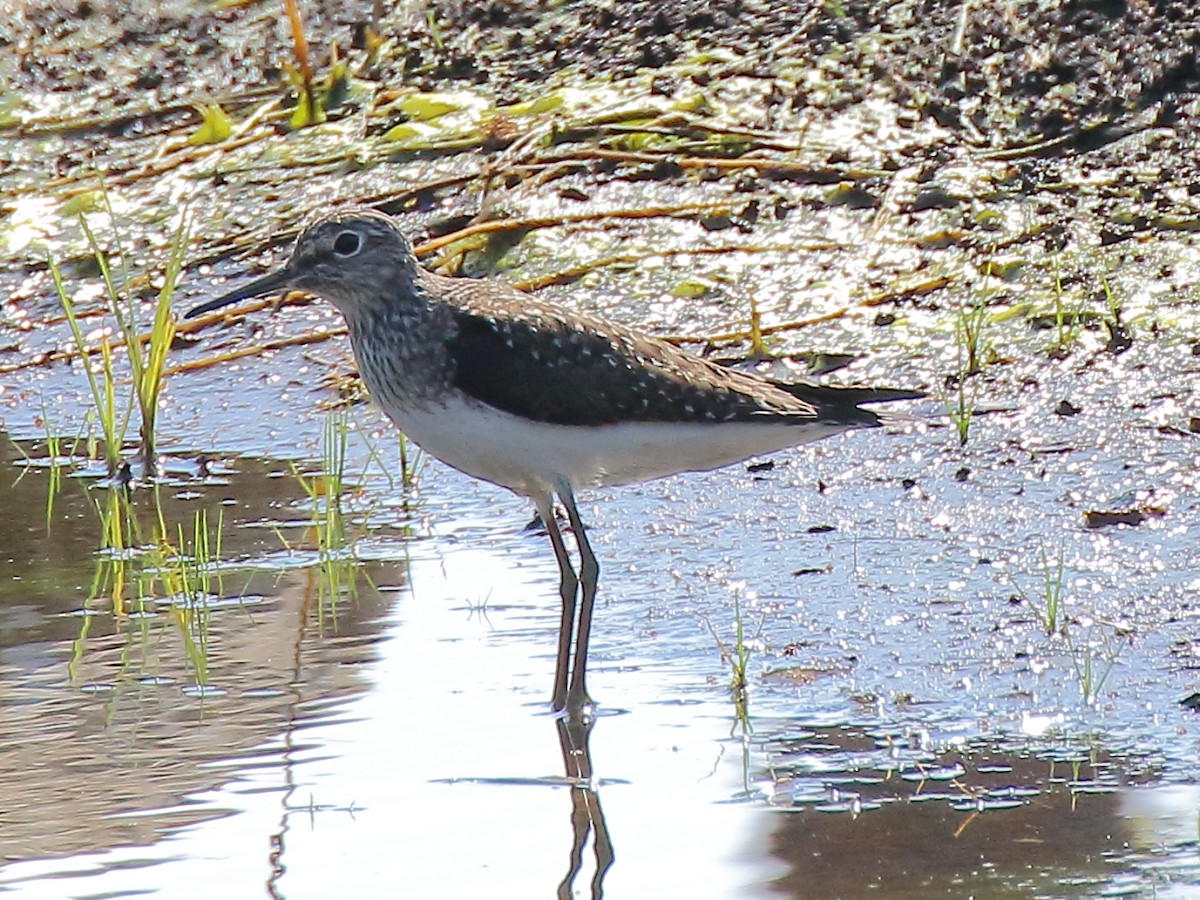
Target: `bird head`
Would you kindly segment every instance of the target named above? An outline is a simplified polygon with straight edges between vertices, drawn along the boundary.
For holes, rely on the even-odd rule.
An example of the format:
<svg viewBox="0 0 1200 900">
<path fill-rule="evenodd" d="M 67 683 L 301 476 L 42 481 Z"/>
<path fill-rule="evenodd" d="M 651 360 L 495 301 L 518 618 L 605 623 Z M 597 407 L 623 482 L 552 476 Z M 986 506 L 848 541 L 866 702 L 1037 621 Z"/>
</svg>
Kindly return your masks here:
<svg viewBox="0 0 1200 900">
<path fill-rule="evenodd" d="M 418 268 L 410 241 L 391 217 L 373 210 L 355 207 L 321 214 L 305 226 L 296 240 L 289 258 L 282 267 L 189 310 L 184 318 L 192 318 L 249 298 L 290 290 L 310 292 L 330 301 L 350 319 L 367 304 L 380 302 L 411 285 Z"/>
</svg>

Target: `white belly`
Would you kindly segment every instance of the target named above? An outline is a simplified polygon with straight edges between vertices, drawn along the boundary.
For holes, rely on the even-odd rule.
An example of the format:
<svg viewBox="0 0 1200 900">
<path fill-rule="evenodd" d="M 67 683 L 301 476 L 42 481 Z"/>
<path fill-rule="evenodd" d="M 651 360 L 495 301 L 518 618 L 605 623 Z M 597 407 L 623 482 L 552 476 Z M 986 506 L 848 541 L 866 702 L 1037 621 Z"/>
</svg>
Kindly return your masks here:
<svg viewBox="0 0 1200 900">
<path fill-rule="evenodd" d="M 589 427 L 555 425 L 531 422 L 481 404 L 452 398 L 445 406 L 436 405 L 427 410 L 406 410 L 393 417 L 398 427 L 425 452 L 465 473 L 530 496 L 553 491 L 557 480 L 564 477 L 575 489 L 640 482 L 684 471 L 703 471 L 835 434 L 846 428 L 822 423 L 788 425 L 728 423 L 685 424 L 635 423 Z"/>
</svg>

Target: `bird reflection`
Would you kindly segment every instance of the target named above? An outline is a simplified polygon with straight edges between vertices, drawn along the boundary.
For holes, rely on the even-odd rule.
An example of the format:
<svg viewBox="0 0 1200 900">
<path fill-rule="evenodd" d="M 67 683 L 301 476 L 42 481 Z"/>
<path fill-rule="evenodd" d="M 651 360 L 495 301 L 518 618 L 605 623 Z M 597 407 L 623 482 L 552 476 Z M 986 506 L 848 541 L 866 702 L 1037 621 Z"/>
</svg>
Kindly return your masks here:
<svg viewBox="0 0 1200 900">
<path fill-rule="evenodd" d="M 573 897 L 573 884 L 583 868 L 584 851 L 591 836 L 596 863 L 591 883 L 591 897 L 596 900 L 603 896 L 603 880 L 614 860 L 613 848 L 594 779 L 589 744 L 590 736 L 596 720 L 594 715 L 576 710 L 555 719 L 563 757 L 566 777 L 571 786 L 573 844 L 571 850 L 568 872 L 558 887 L 558 900 L 568 900 Z"/>
</svg>

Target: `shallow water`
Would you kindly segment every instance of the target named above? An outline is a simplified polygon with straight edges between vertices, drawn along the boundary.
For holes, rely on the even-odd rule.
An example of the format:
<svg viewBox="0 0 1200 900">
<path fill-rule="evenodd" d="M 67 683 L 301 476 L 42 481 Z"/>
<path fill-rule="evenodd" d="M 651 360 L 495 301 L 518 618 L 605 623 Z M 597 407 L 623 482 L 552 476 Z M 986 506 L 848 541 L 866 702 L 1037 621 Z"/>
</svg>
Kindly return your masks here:
<svg viewBox="0 0 1200 900">
<path fill-rule="evenodd" d="M 244 897 L 256 884 L 281 897 L 322 897 L 351 889 L 373 897 L 400 879 L 410 896 L 547 895 L 567 873 L 572 801 L 545 696 L 558 611 L 540 588 L 555 578 L 538 536 L 520 532 L 523 512 L 511 502 L 500 520 L 443 523 L 436 538 L 364 542 L 356 595 L 320 609 L 319 570 L 269 569 L 272 553 L 259 551 L 262 518 L 285 519 L 298 494 L 293 478 L 271 478 L 266 466 L 246 461 L 228 484 L 189 486 L 189 493 L 238 497 L 226 556 L 258 555 L 246 591 L 264 593 L 260 601 L 220 605 L 209 614 L 208 691 L 195 697 L 167 616 L 151 614 L 148 626 L 93 625 L 72 677 L 67 669 L 84 620 L 69 609 L 81 599 L 60 585 L 83 581 L 92 561 L 81 553 L 78 574 L 60 566 L 59 609 L 38 596 L 28 597 L 31 630 L 5 652 L 9 696 L 4 723 L 7 864 L 0 883 L 24 896 L 120 896 L 155 890 L 171 896 L 211 896 L 215 886 Z M 702 703 L 647 702 L 636 694 L 665 695 L 669 686 L 633 668 L 620 674 L 600 665 L 596 677 L 612 684 L 613 701 L 642 705 L 641 716 L 614 708 L 600 720 L 594 750 L 608 814 L 623 827 L 622 869 L 611 874 L 611 890 L 623 884 L 709 890 L 723 883 L 731 897 L 775 869 L 744 848 L 747 830 L 765 828 L 764 810 L 748 804 L 721 806 L 741 785 L 740 755 L 728 752 L 729 716 L 719 691 Z M 708 848 L 709 866 L 664 873 L 653 844 L 668 827 L 681 840 Z M 77 514 L 67 490 L 57 506 L 65 518 Z M 653 793 L 651 808 L 637 800 L 639 782 Z M 35 496 L 34 473 L 16 488 Z"/>
<path fill-rule="evenodd" d="M 1182 160 L 1192 135 L 1186 103 L 1110 148 L 1038 160 L 981 156 L 974 114 L 941 125 L 918 107 L 953 86 L 940 43 L 887 27 L 832 46 L 824 35 L 852 24 L 830 5 L 793 54 L 752 56 L 694 81 L 698 59 L 617 81 L 580 72 L 435 85 L 475 94 L 517 123 L 518 145 L 422 155 L 388 142 L 395 97 L 415 92 L 405 57 L 442 39 L 407 32 L 411 4 L 386 4 L 384 68 L 354 66 L 354 100 L 324 125 L 286 133 L 273 69 L 288 57 L 279 19 L 266 5 L 116 5 L 26 4 L 4 24 L 11 89 L 0 101 L 9 165 L 0 169 L 0 814 L 0 891 L 19 897 L 487 897 L 598 896 L 744 898 L 1200 896 L 1200 725 L 1181 701 L 1200 690 L 1200 500 L 1195 204 Z M 120 498 L 80 459 L 53 474 L 45 434 L 82 435 L 89 390 L 78 363 L 25 366 L 69 344 L 44 260 L 54 256 L 81 311 L 97 312 L 102 292 L 77 215 L 87 211 L 100 243 L 156 278 L 184 203 L 196 217 L 177 308 L 208 297 L 314 209 L 348 198 L 392 207 L 418 238 L 475 215 L 567 222 L 533 230 L 498 260 L 496 241 L 464 265 L 532 279 L 597 262 L 578 287 L 548 287 L 541 296 L 665 333 L 720 334 L 744 327 L 754 303 L 766 326 L 808 321 L 775 334 L 770 349 L 859 358 L 838 379 L 926 387 L 932 398 L 888 431 L 853 434 L 745 467 L 585 495 L 583 508 L 603 570 L 589 681 L 601 711 L 589 734 L 565 733 L 547 709 L 558 615 L 555 561 L 523 501 L 430 462 L 409 491 L 383 475 L 399 466 L 391 428 L 363 407 L 353 417 L 345 547 L 322 554 L 312 526 L 326 500 L 308 498 L 294 471 L 320 468 L 322 376 L 349 363 L 344 341 L 322 343 L 169 377 L 159 423 L 171 480 L 133 492 L 134 550 L 102 551 L 100 512 Z M 320 303 L 268 312 L 177 341 L 171 362 L 340 324 Z M 153 551 L 194 529 L 198 510 L 222 538 L 210 592 L 166 591 Z M 963 369 L 963 321 L 983 309 L 982 371 L 963 398 L 980 405 L 966 450 L 956 444 L 939 395 Z M 964 4 L 949 23 L 981 72 L 1030 71 L 1006 18 L 1002 52 L 970 23 L 993 14 L 987 4 Z M 193 102 L 210 102 L 217 83 L 249 140 L 187 150 Z M 934 52 L 936 85 L 878 76 L 891 48 Z M 666 133 L 608 133 L 603 116 L 625 103 L 665 113 Z M 352 6 L 307 9 L 314 47 L 345 44 Z M 672 170 L 677 151 L 765 163 L 763 170 Z M 740 626 L 748 658 L 748 707 L 734 703 L 729 686 Z M 511 100 L 544 98 L 566 87 L 567 107 L 547 115 L 517 114 Z M 1088 511 L 1144 512 L 1141 525 L 1086 528 Z M 591 151 L 625 145 L 653 154 L 602 166 Z M 1133 346 L 1109 353 L 1101 322 L 1118 318 Z M 536 44 L 483 41 L 478 62 L 504 46 L 526 58 Z M 587 740 L 594 790 L 568 778 L 580 761 Z M 765 136 L 764 146 L 720 146 L 737 134 Z M 702 140 L 677 144 L 681 111 Z M 1045 626 L 1048 593 L 1061 595 L 1054 628 Z M 202 477 L 199 455 L 224 461 Z M 112 322 L 88 315 L 91 338 Z M 675 107 L 676 88 L 703 105 Z M 1003 102 L 990 121 L 1015 119 Z"/>
<path fill-rule="evenodd" d="M 572 847 L 583 846 L 572 895 L 590 896 L 599 826 L 614 850 L 602 884 L 609 897 L 1186 896 L 1200 888 L 1196 819 L 1197 720 L 1177 702 L 1194 689 L 1195 561 L 1187 523 L 1196 517 L 1189 444 L 1133 434 L 1113 449 L 1072 419 L 1050 418 L 1031 447 L 1023 411 L 980 418 L 974 451 L 954 450 L 923 407 L 900 429 L 857 433 L 776 457 L 772 469 L 735 468 L 587 495 L 583 507 L 604 572 L 589 685 L 601 708 L 589 740 L 597 791 L 570 786 L 548 697 L 558 616 L 554 559 L 522 500 L 428 462 L 413 493 L 387 482 L 367 444 L 394 470 L 396 449 L 386 425 L 367 407 L 355 411 L 347 507 L 355 555 L 341 566 L 323 566 L 306 539 L 312 508 L 288 462 L 240 455 L 274 445 L 312 472 L 322 429 L 308 394 L 264 376 L 279 360 L 218 375 L 225 404 L 210 405 L 196 378 L 173 382 L 166 438 L 176 454 L 221 451 L 227 464 L 206 480 L 187 471 L 158 489 L 166 522 L 190 524 L 195 509 L 224 510 L 221 589 L 205 609 L 202 678 L 176 610 L 161 597 L 121 617 L 92 592 L 98 534 L 95 479 L 65 478 L 47 528 L 47 467 L 30 465 L 6 442 L 6 492 L 3 655 L 3 887 L 21 897 L 76 897 L 141 895 L 324 897 L 354 890 L 363 895 L 552 897 L 572 872 Z M 1113 496 L 1149 480 L 1170 497 L 1168 514 L 1135 528 L 1087 530 L 1078 523 L 1085 497 Z M 1063 554 L 1068 639 L 1047 637 L 1036 619 L 1043 551 Z M 749 719 L 742 724 L 730 696 L 728 658 L 740 613 L 749 647 Z M 1076 398 L 1107 389 L 1100 376 L 1071 386 Z M 9 427 L 28 440 L 37 426 L 15 411 Z M 153 492 L 142 489 L 133 504 L 148 512 Z M 246 415 L 265 400 L 271 416 Z M 1084 703 L 1087 665 L 1095 690 Z M 1129 474 L 1139 453 L 1153 460 Z"/>
</svg>

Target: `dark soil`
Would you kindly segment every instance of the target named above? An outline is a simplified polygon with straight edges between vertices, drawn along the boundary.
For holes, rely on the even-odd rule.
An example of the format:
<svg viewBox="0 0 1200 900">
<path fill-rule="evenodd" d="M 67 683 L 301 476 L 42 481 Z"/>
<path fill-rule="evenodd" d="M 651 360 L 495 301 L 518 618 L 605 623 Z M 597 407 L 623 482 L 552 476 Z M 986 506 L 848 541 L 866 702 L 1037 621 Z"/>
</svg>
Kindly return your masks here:
<svg viewBox="0 0 1200 900">
<path fill-rule="evenodd" d="M 382 81 L 435 87 L 449 81 L 488 83 L 500 100 L 537 91 L 547 75 L 571 67 L 584 74 L 629 78 L 721 47 L 737 53 L 734 69 L 770 79 L 785 64 L 821 65 L 834 92 L 796 90 L 781 100 L 795 107 L 851 105 L 881 87 L 971 143 L 999 146 L 1055 138 L 1126 118 L 1153 105 L 1163 121 L 1187 115 L 1200 83 L 1200 12 L 1191 0 L 1048 0 L 966 3 L 956 0 L 833 0 L 826 2 L 612 2 L 595 0 L 557 4 L 493 0 L 487 3 L 433 2 L 426 18 L 406 18 L 399 8 L 377 23 L 370 20 L 370 4 L 305 3 L 310 38 L 321 59 L 335 42 L 344 50 L 362 43 L 366 27 L 395 39 L 398 52 L 382 65 Z M 140 114 L 196 99 L 195 73 L 216 70 L 221 78 L 208 93 L 219 96 L 264 85 L 279 74 L 277 50 L 289 43 L 286 22 L 272 3 L 220 9 L 208 4 L 112 4 L 100 1 L 44 2 L 21 3 L 17 14 L 0 24 L 1 71 L 11 91 L 86 91 L 94 97 L 98 112 Z M 698 79 L 722 75 L 718 65 Z"/>
<path fill-rule="evenodd" d="M 769 78 L 781 63 L 798 60 L 833 66 L 839 88 L 827 103 L 834 108 L 852 104 L 880 85 L 970 142 L 997 145 L 1054 138 L 1105 122 L 1118 121 L 1152 104 L 1164 103 L 1163 117 L 1173 118 L 1200 86 L 1200 12 L 1191 0 L 1052 0 L 968 3 L 957 0 L 932 0 L 757 3 L 753 2 L 574 2 L 548 9 L 546 3 L 434 3 L 437 41 L 427 26 L 408 32 L 407 72 L 425 79 L 503 80 L 505 90 L 516 90 L 512 82 L 540 83 L 546 74 L 572 65 L 587 73 L 626 78 L 721 46 L 741 56 L 735 67 Z M 799 91 L 786 99 L 793 107 L 812 103 L 812 95 Z"/>
</svg>

